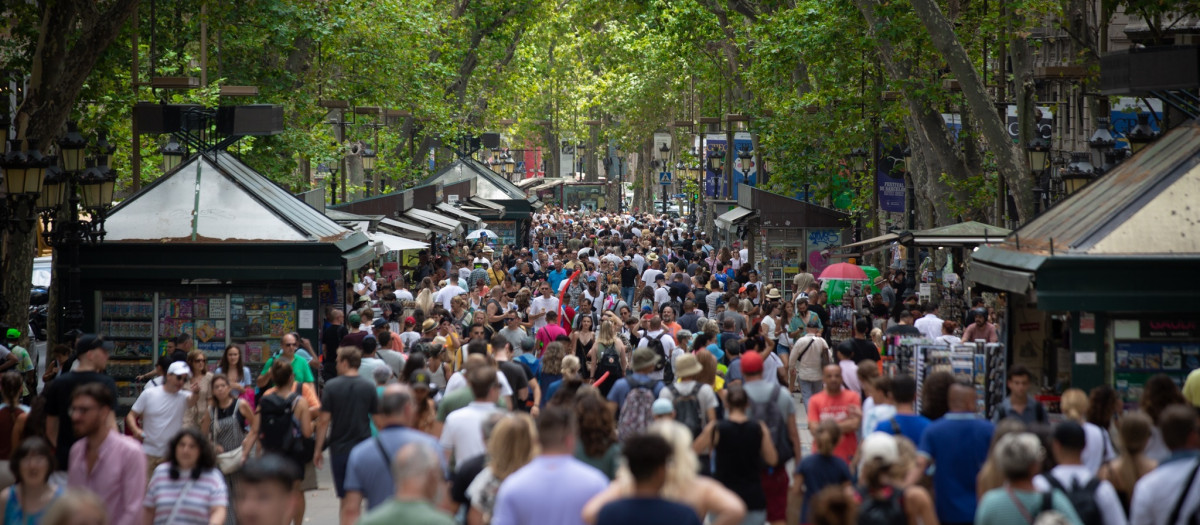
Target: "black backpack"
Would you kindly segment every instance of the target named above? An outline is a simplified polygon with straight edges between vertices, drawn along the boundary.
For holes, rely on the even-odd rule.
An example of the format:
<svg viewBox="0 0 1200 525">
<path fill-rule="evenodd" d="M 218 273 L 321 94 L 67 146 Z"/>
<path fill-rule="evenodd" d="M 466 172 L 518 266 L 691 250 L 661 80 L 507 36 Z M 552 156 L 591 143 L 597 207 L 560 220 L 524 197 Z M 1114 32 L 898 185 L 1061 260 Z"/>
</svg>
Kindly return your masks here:
<svg viewBox="0 0 1200 525">
<path fill-rule="evenodd" d="M 646 347 L 662 358 L 657 363 L 655 367 L 655 371 L 662 371 L 664 375 L 663 380 L 664 384 L 670 384 L 674 382 L 673 367 L 669 366 L 670 360 L 670 356 L 666 354 L 665 348 L 661 339 L 667 332 L 661 332 L 656 336 L 652 336 L 647 332 L 643 337 L 647 344 Z"/>
<path fill-rule="evenodd" d="M 598 378 L 603 376 L 605 372 L 609 372 L 609 376 L 613 382 L 619 378 L 623 377 L 623 371 L 620 363 L 620 359 L 614 344 L 608 345 L 601 345 L 602 349 L 597 365 L 597 370 L 593 373 L 594 377 Z"/>
<path fill-rule="evenodd" d="M 673 395 L 673 404 L 675 412 L 675 420 L 687 427 L 692 433 L 693 438 L 699 436 L 704 426 L 702 409 L 698 396 L 702 385 L 698 381 L 693 387 L 691 391 L 685 394 L 679 391 L 676 383 L 669 384 L 668 388 Z"/>
<path fill-rule="evenodd" d="M 1067 496 L 1079 517 L 1082 525 L 1104 525 L 1102 513 L 1096 502 L 1095 493 L 1101 481 L 1098 477 L 1093 477 L 1086 485 L 1080 485 L 1079 480 L 1073 480 L 1072 484 L 1069 489 L 1064 487 L 1052 474 L 1048 474 L 1043 476 L 1053 489 L 1059 490 Z"/>
<path fill-rule="evenodd" d="M 794 457 L 794 452 L 788 431 L 787 418 L 778 407 L 779 400 L 784 394 L 784 388 L 776 384 L 772 394 L 765 402 L 757 402 L 751 399 L 748 414 L 750 421 L 761 421 L 767 426 L 773 443 L 777 451 L 778 457 L 776 464 L 767 466 L 782 466 L 790 459 Z"/>
<path fill-rule="evenodd" d="M 884 499 L 875 498 L 865 491 L 860 492 L 862 502 L 859 507 L 857 525 L 890 525 L 906 523 L 908 520 L 904 509 L 903 500 L 903 489 L 894 489 L 888 498 Z"/>
<path fill-rule="evenodd" d="M 312 460 L 315 449 L 315 440 L 311 437 L 305 438 L 300 431 L 299 422 L 294 414 L 294 405 L 300 393 L 293 392 L 285 398 L 276 393 L 262 397 L 258 404 L 260 416 L 259 442 L 266 451 L 274 452 L 287 457 L 302 466 Z"/>
</svg>

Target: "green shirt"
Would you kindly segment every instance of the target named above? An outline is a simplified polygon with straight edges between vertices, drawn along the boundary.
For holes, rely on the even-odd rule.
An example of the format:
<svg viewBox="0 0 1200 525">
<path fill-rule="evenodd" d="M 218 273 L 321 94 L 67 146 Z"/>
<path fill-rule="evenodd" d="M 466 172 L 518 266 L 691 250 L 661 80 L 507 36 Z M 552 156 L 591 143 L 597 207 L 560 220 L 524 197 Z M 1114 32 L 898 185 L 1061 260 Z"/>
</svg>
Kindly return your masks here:
<svg viewBox="0 0 1200 525">
<path fill-rule="evenodd" d="M 17 356 L 18 360 L 15 370 L 21 374 L 24 382 L 26 373 L 36 369 L 30 355 L 26 349 L 18 345 L 11 349 L 12 353 Z M 26 380 L 23 387 L 22 397 L 30 395 L 29 388 Z"/>
<path fill-rule="evenodd" d="M 574 457 L 580 461 L 591 466 L 604 473 L 610 480 L 614 479 L 618 464 L 618 460 L 621 452 L 620 443 L 614 443 L 606 450 L 602 456 L 594 458 L 586 455 L 583 445 L 581 440 L 577 440 Z"/>
<path fill-rule="evenodd" d="M 1018 523 L 1027 523 L 1021 510 L 1016 506 L 1004 486 L 987 492 L 979 502 L 975 515 L 974 525 L 1004 525 Z M 1042 509 L 1044 497 L 1042 493 L 1014 489 L 1013 493 L 1025 511 L 1035 518 Z M 1064 515 L 1068 522 L 1074 525 L 1080 525 L 1079 517 L 1067 496 L 1061 492 L 1056 490 L 1052 496 L 1051 502 L 1054 509 Z"/>
<path fill-rule="evenodd" d="M 315 379 L 308 362 L 304 359 L 294 355 L 292 362 L 293 367 L 294 379 L 297 383 L 315 383 Z M 264 374 L 268 374 L 275 359 L 275 355 L 266 361 L 262 369 Z"/>
<path fill-rule="evenodd" d="M 455 525 L 455 521 L 448 515 L 439 511 L 431 503 L 424 501 L 399 501 L 393 499 L 375 508 L 360 518 L 357 525 L 391 525 L 401 523 L 408 525 Z"/>
</svg>

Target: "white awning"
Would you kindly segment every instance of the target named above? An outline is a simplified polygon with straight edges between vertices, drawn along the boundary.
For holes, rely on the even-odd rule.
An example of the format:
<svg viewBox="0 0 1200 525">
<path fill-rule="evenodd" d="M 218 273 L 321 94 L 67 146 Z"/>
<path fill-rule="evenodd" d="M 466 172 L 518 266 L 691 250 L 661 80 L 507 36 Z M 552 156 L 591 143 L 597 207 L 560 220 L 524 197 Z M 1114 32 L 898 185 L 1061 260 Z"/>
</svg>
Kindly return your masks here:
<svg viewBox="0 0 1200 525">
<path fill-rule="evenodd" d="M 378 242 L 385 248 L 384 253 L 404 250 L 425 249 L 429 247 L 428 243 L 421 242 L 382 232 L 374 232 L 368 234 L 371 239 Z"/>
<path fill-rule="evenodd" d="M 461 223 L 452 217 L 448 217 L 424 210 L 414 208 L 403 212 L 406 217 L 428 226 L 433 230 L 439 233 L 446 234 L 452 233 L 461 227 Z"/>
<path fill-rule="evenodd" d="M 715 218 L 716 225 L 724 229 L 730 229 L 735 223 L 739 222 L 753 213 L 755 212 L 750 209 L 739 206 L 726 212 Z"/>
<path fill-rule="evenodd" d="M 437 209 L 447 214 L 469 223 L 477 223 L 482 222 L 482 218 L 471 214 L 460 209 L 451 204 L 445 202 L 436 204 L 436 209 Z"/>
<path fill-rule="evenodd" d="M 433 233 L 431 230 L 418 225 L 403 221 L 387 218 L 381 220 L 381 226 L 387 227 L 393 230 L 402 236 L 414 236 L 418 238 L 426 238 Z"/>
</svg>

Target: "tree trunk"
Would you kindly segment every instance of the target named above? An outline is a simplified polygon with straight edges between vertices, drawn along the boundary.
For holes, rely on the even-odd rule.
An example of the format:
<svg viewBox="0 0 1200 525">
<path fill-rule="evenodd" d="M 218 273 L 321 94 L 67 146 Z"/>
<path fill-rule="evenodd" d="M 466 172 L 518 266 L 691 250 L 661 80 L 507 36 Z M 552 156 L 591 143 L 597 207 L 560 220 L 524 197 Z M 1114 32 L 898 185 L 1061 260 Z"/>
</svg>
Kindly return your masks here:
<svg viewBox="0 0 1200 525">
<path fill-rule="evenodd" d="M 959 82 L 971 113 L 977 122 L 990 149 L 995 156 L 998 172 L 1012 188 L 1021 221 L 1030 219 L 1033 214 L 1032 181 L 1018 148 L 1012 141 L 969 57 L 959 41 L 952 26 L 934 0 L 911 0 L 914 10 L 930 34 L 933 45 L 940 53 Z"/>
<path fill-rule="evenodd" d="M 28 90 L 16 113 L 16 137 L 37 140 L 33 146 L 43 151 L 62 131 L 83 85 L 103 53 L 117 37 L 121 28 L 136 10 L 138 0 L 115 0 L 106 10 L 100 11 L 92 2 L 84 0 L 44 2 L 38 41 L 34 52 Z M 36 245 L 35 229 L 28 233 L 12 232 L 5 235 L 2 288 L 0 295 L 8 301 L 9 307 L 0 318 L 0 322 L 13 327 L 28 326 L 28 301 L 33 257 Z"/>
<path fill-rule="evenodd" d="M 913 155 L 913 165 L 907 168 L 914 173 L 916 181 L 933 180 L 939 195 L 951 197 L 964 208 L 963 216 L 969 220 L 979 217 L 980 213 L 969 206 L 969 195 L 961 188 L 952 188 L 940 180 L 943 173 L 956 180 L 966 180 L 973 172 L 960 155 L 955 140 L 941 115 L 924 92 L 929 88 L 920 80 L 922 76 L 911 62 L 898 56 L 893 43 L 885 34 L 875 30 L 884 23 L 875 12 L 880 6 L 879 0 L 856 0 L 857 7 L 867 21 L 875 40 L 884 68 L 892 79 L 900 84 L 911 116 L 906 120 L 911 134 L 909 142 Z M 950 217 L 948 198 L 939 198 L 934 201 L 940 217 Z M 922 155 L 917 155 L 918 147 L 924 150 Z"/>
</svg>

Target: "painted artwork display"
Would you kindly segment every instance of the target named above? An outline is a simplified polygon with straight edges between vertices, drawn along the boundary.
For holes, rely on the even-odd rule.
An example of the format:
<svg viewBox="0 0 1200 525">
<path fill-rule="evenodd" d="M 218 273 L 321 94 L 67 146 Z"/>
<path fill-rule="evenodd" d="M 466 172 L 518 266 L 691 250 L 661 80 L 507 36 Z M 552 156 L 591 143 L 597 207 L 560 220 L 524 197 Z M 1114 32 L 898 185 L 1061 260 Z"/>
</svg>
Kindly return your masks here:
<svg viewBox="0 0 1200 525">
<path fill-rule="evenodd" d="M 806 245 L 807 249 L 806 258 L 808 262 L 809 272 L 818 275 L 832 262 L 822 253 L 843 244 L 842 231 L 835 229 L 812 229 L 807 231 Z"/>
</svg>

